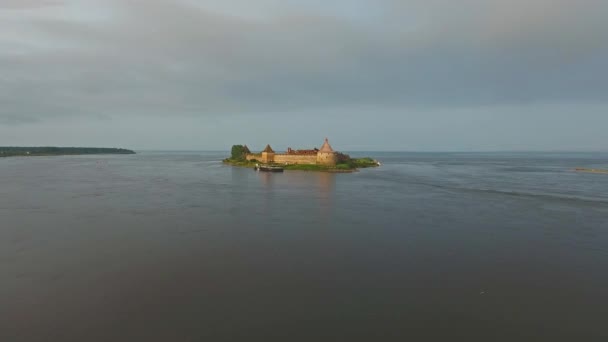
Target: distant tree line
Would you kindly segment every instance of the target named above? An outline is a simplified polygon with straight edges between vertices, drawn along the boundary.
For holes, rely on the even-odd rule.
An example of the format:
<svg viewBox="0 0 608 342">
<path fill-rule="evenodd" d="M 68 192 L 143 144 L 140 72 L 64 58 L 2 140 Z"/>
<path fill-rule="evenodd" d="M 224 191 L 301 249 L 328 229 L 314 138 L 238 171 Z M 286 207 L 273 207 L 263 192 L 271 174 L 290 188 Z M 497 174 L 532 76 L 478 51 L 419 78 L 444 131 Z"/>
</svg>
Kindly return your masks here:
<svg viewBox="0 0 608 342">
<path fill-rule="evenodd" d="M 77 155 L 100 154 L 135 154 L 135 152 L 131 150 L 119 148 L 101 148 L 79 147 L 0 147 L 0 157 L 16 156 L 39 155 Z"/>
</svg>

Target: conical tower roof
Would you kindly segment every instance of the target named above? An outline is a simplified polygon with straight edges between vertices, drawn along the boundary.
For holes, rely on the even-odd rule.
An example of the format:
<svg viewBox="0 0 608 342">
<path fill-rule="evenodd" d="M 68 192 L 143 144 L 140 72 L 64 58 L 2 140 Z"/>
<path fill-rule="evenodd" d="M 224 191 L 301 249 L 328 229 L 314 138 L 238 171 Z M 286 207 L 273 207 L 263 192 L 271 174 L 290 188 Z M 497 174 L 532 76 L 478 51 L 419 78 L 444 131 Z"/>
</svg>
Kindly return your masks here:
<svg viewBox="0 0 608 342">
<path fill-rule="evenodd" d="M 335 152 L 334 151 L 330 145 L 327 138 L 325 138 L 324 144 L 322 146 L 319 151 L 320 152 L 331 153 Z"/>
<path fill-rule="evenodd" d="M 271 148 L 269 144 L 267 144 L 267 145 L 263 151 L 264 152 L 270 153 L 274 153 L 273 149 Z"/>
</svg>

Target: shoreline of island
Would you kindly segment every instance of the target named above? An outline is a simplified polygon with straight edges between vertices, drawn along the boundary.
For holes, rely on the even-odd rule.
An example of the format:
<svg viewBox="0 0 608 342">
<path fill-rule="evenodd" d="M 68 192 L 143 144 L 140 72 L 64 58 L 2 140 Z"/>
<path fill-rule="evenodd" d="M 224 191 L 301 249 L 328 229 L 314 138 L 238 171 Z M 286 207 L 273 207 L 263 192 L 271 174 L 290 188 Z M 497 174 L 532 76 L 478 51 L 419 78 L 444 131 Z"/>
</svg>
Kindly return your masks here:
<svg viewBox="0 0 608 342">
<path fill-rule="evenodd" d="M 275 166 L 279 166 L 286 171 L 320 172 L 337 173 L 350 173 L 357 172 L 363 168 L 378 167 L 379 163 L 375 161 L 371 163 L 367 163 L 358 167 L 348 167 L 350 168 L 336 167 L 334 168 L 321 166 L 315 167 L 311 167 L 311 165 L 301 164 L 281 165 L 283 164 L 265 164 L 263 165 Z M 234 160 L 227 158 L 221 161 L 223 164 L 236 167 L 255 169 L 261 163 Z"/>
<path fill-rule="evenodd" d="M 0 158 L 7 157 L 23 157 L 46 156 L 94 155 L 129 155 L 136 154 L 136 152 L 132 150 L 121 148 L 108 148 L 86 147 L 52 147 L 48 146 L 42 147 L 22 147 L 13 146 L 9 147 L 0 147 Z"/>
</svg>

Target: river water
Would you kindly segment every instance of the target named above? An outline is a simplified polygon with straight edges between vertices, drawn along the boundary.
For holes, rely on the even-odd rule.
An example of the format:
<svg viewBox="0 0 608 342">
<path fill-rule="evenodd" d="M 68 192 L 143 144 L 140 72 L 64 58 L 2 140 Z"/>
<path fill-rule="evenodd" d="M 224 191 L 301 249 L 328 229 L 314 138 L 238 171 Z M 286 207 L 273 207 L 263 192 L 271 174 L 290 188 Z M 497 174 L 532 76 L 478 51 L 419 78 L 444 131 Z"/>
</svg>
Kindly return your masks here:
<svg viewBox="0 0 608 342">
<path fill-rule="evenodd" d="M 201 152 L 144 152 L 136 155 L 0 158 L 0 341 L 402 341 L 411 336 L 412 340 L 521 341 L 608 341 L 608 175 L 573 173 L 575 167 L 608 168 L 608 154 L 474 153 L 365 153 L 384 162 L 381 167 L 350 174 L 335 174 L 292 171 L 274 175 L 220 164 L 225 153 Z"/>
</svg>

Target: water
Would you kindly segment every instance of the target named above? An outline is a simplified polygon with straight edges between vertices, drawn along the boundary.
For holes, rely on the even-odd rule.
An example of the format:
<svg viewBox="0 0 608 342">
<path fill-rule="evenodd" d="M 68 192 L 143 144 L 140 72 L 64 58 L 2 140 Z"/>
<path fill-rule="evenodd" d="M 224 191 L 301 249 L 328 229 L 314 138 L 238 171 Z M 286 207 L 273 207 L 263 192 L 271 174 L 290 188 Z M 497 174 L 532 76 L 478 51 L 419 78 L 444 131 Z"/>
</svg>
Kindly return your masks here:
<svg viewBox="0 0 608 342">
<path fill-rule="evenodd" d="M 608 176 L 571 172 L 574 167 L 608 168 L 608 154 L 522 154 L 366 153 L 384 162 L 383 167 L 350 174 L 291 172 L 269 174 L 221 165 L 222 153 L 145 153 L 132 156 L 91 156 L 0 158 L 0 341 L 402 341 L 410 336 L 416 340 L 529 341 L 605 341 L 608 337 Z"/>
</svg>

